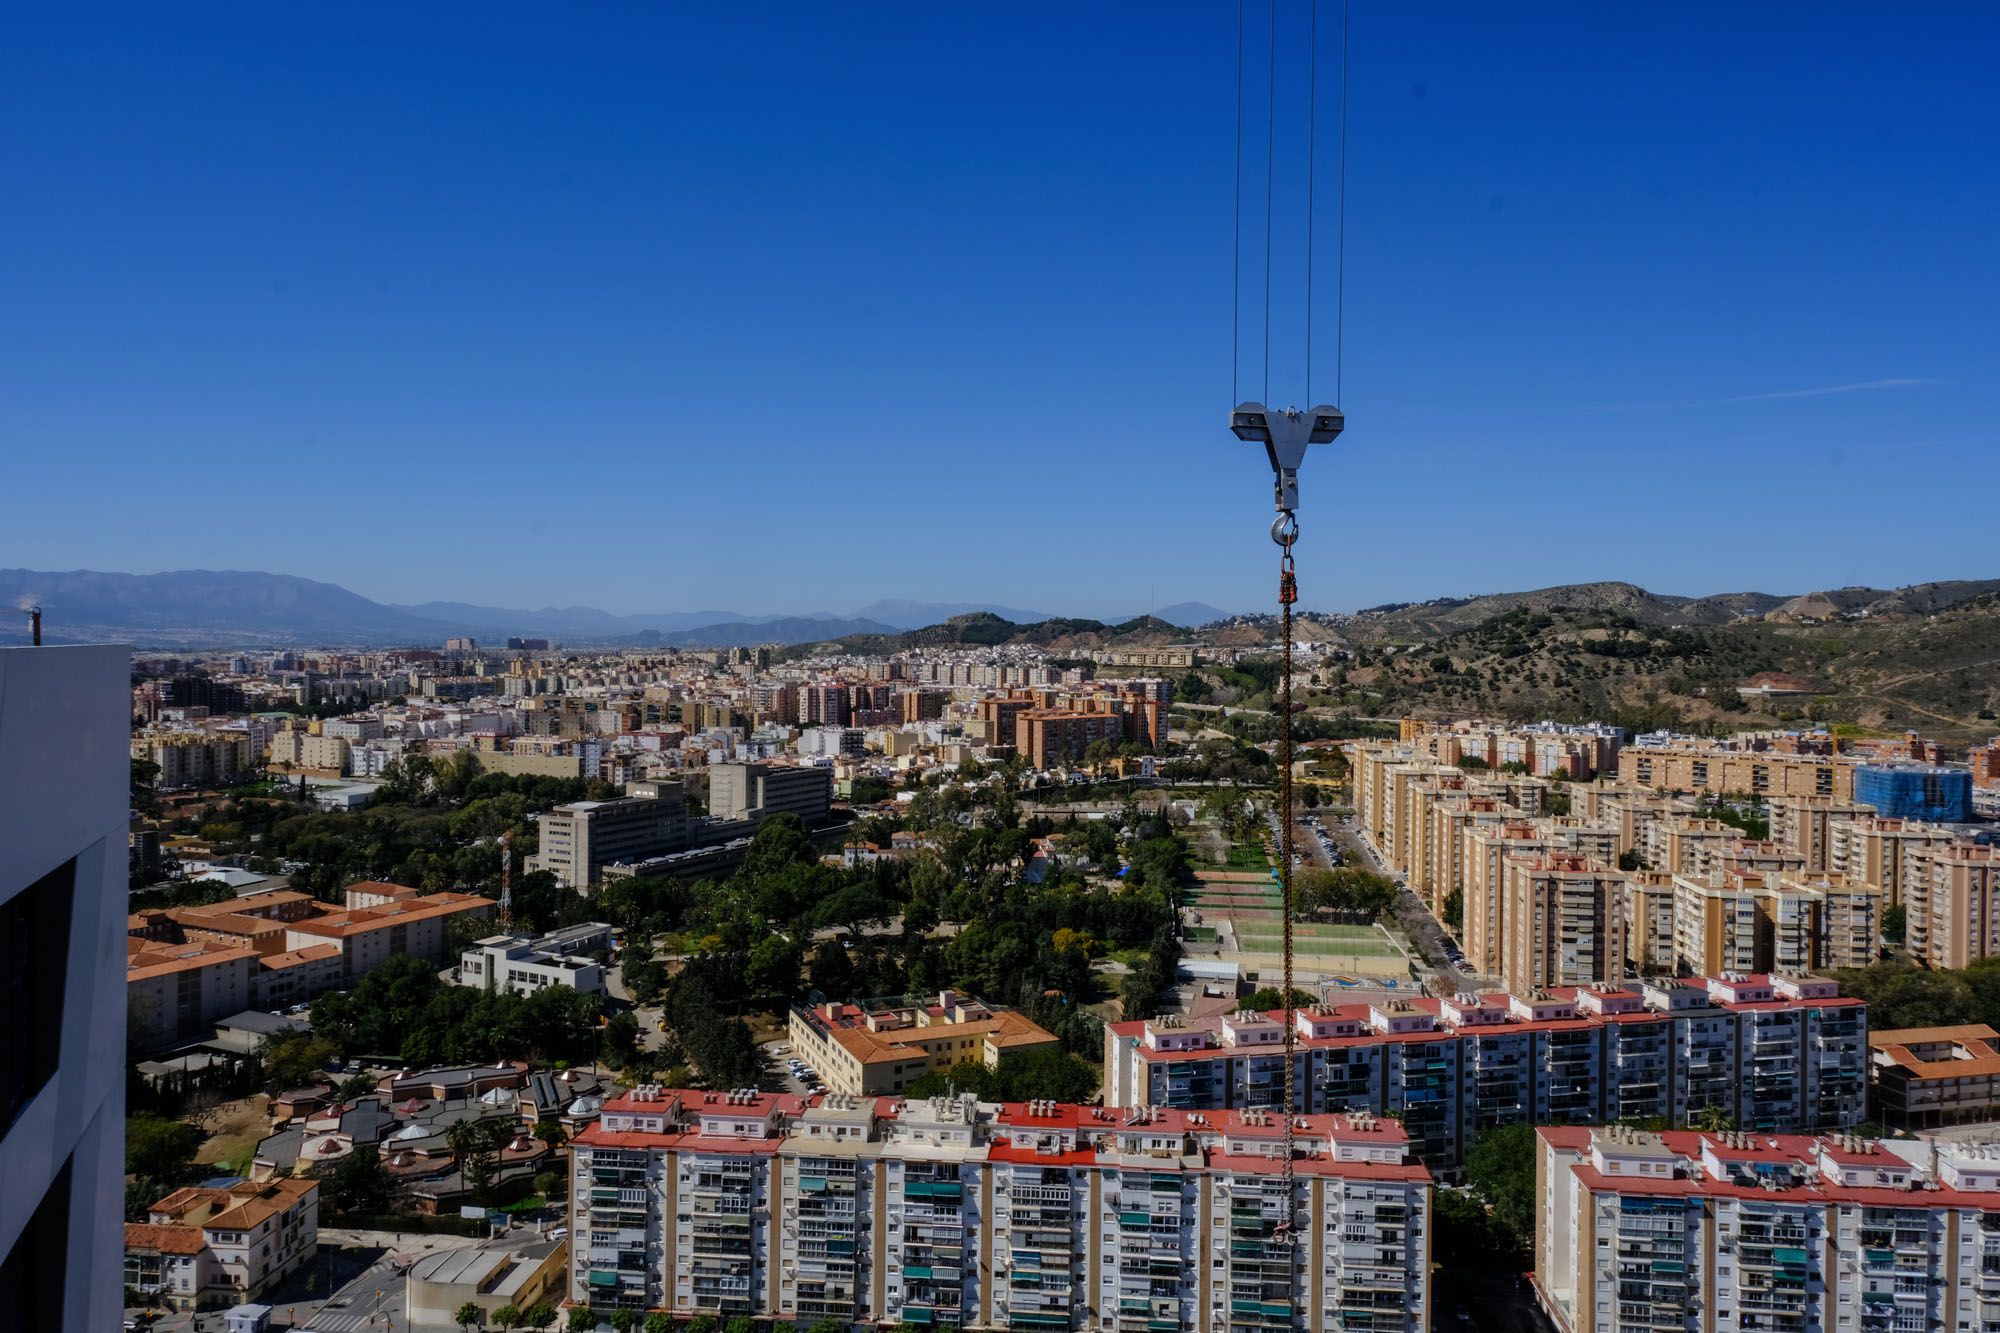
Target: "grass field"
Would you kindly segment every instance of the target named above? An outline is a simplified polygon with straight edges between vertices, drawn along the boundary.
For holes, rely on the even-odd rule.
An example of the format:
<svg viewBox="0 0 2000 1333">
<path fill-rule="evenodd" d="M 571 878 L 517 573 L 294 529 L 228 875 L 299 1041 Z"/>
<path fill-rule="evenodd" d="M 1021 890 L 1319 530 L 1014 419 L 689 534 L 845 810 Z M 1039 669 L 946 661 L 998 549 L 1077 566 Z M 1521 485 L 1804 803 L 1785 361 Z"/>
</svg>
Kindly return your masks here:
<svg viewBox="0 0 2000 1333">
<path fill-rule="evenodd" d="M 1315 941 L 1304 937 L 1294 936 L 1294 954 L 1301 958 L 1401 958 L 1400 953 L 1384 939 L 1372 942 L 1351 940 Z M 1275 931 L 1268 934 L 1238 929 L 1237 936 L 1240 952 L 1277 953 L 1282 949 L 1282 937 Z"/>
<path fill-rule="evenodd" d="M 1270 862 L 1262 847 L 1245 844 L 1236 844 L 1232 846 L 1225 864 L 1232 869 L 1249 871 L 1268 870 Z"/>
</svg>

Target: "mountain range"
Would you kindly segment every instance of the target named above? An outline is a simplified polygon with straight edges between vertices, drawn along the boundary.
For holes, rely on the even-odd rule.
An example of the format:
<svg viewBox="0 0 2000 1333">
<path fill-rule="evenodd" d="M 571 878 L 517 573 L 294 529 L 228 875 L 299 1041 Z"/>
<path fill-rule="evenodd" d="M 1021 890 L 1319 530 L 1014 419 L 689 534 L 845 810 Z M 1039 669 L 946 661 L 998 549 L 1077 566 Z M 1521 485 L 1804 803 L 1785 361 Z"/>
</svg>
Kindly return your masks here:
<svg viewBox="0 0 2000 1333">
<path fill-rule="evenodd" d="M 1043 612 L 985 603 L 881 599 L 846 615 L 821 610 L 799 615 L 750 615 L 727 609 L 620 614 L 586 606 L 515 609 L 449 601 L 398 604 L 377 602 L 333 583 L 256 571 L 174 571 L 154 574 L 0 569 L 0 606 L 45 609 L 45 637 L 49 642 L 127 641 L 149 648 L 307 644 L 370 646 L 441 643 L 445 637 L 466 636 L 497 643 L 511 636 L 540 637 L 577 645 L 688 647 L 803 643 L 862 636 L 891 636 L 969 615 L 984 615 L 1023 625 L 1052 620 Z M 1166 607 L 1163 617 L 1187 625 L 1222 619 L 1226 613 L 1199 602 Z M 29 637 L 26 616 L 0 618 L 0 644 L 24 642 Z"/>
</svg>

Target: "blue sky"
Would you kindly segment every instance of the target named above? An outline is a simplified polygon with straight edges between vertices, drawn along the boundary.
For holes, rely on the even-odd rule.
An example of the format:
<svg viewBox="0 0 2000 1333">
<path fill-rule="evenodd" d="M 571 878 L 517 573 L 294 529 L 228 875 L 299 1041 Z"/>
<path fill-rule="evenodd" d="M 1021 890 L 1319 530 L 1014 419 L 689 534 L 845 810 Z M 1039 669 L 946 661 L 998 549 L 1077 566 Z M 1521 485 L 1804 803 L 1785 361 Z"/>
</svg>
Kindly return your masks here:
<svg viewBox="0 0 2000 1333">
<path fill-rule="evenodd" d="M 1234 5 L 11 5 L 0 24 L 0 564 L 62 569 L 259 568 L 329 579 L 379 599 L 840 612 L 884 595 L 1108 615 L 1193 597 L 1236 609 L 1270 601 L 1269 482 L 1258 450 L 1229 437 Z M 1327 609 L 1609 577 L 1686 593 L 1994 576 L 1985 500 L 2000 393 L 2000 101 L 1991 94 L 2000 18 L 1988 5 L 1356 3 L 1353 9 L 1343 438 L 1303 472 L 1303 601 Z M 1302 84 L 1280 76 L 1279 291 L 1299 288 Z M 1276 302 L 1272 398 L 1301 402 L 1301 312 Z M 1315 397 L 1331 383 L 1331 223 L 1318 240 Z M 1261 258 L 1250 257 L 1245 393 L 1261 392 Z M 1259 226 L 1261 117 L 1253 67 L 1250 231 Z M 1336 98 L 1333 0 L 1322 0 L 1323 97 Z M 1333 116 L 1323 100 L 1319 202 L 1330 217 Z"/>
</svg>

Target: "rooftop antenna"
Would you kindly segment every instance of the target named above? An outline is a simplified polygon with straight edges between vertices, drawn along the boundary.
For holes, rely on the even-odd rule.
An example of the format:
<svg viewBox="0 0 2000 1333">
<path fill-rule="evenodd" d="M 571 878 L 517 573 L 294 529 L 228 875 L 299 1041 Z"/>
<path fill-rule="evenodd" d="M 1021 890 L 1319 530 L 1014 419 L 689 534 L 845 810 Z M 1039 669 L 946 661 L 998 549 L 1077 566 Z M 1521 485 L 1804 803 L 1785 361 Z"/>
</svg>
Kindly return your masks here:
<svg viewBox="0 0 2000 1333">
<path fill-rule="evenodd" d="M 42 607 L 38 604 L 33 604 L 26 609 L 30 620 L 32 646 L 42 646 Z"/>
</svg>

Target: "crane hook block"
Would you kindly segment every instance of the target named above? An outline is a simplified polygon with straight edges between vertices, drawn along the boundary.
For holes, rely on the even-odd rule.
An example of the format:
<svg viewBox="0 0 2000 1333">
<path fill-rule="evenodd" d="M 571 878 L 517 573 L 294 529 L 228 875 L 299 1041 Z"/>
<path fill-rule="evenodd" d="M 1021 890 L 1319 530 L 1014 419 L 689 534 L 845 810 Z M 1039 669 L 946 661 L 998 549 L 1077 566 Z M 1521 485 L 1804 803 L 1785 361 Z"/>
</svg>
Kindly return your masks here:
<svg viewBox="0 0 2000 1333">
<path fill-rule="evenodd" d="M 1322 405 L 1305 412 L 1292 407 L 1274 413 L 1260 403 L 1245 402 L 1232 411 L 1231 430 L 1239 439 L 1264 443 L 1275 477 L 1276 509 L 1281 513 L 1291 513 L 1297 509 L 1297 473 L 1308 445 L 1332 442 L 1344 429 L 1344 416 L 1337 407 Z"/>
</svg>

